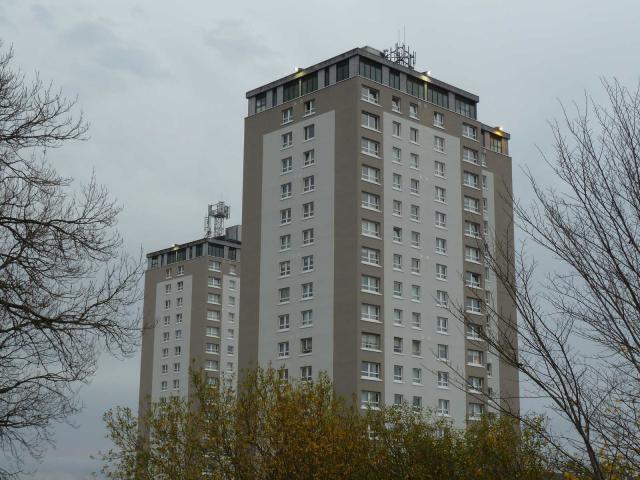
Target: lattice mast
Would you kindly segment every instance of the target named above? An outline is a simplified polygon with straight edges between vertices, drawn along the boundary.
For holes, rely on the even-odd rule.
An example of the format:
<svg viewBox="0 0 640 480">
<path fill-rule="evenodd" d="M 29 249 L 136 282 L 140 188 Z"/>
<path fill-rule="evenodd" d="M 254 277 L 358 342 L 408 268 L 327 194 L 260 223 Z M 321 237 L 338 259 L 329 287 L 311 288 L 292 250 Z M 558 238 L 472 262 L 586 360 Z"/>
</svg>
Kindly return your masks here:
<svg viewBox="0 0 640 480">
<path fill-rule="evenodd" d="M 205 237 L 207 238 L 223 236 L 225 234 L 224 225 L 224 221 L 230 217 L 230 206 L 226 205 L 222 200 L 215 204 L 209 204 L 207 210 L 207 214 L 205 217 L 204 223 Z M 213 219 L 213 233 L 211 227 Z"/>
<path fill-rule="evenodd" d="M 395 63 L 399 64 L 408 68 L 414 69 L 416 62 L 416 52 L 411 50 L 407 44 L 403 42 L 402 43 L 396 42 L 395 46 L 391 48 L 384 50 L 383 53 L 384 57 L 390 60 Z"/>
</svg>

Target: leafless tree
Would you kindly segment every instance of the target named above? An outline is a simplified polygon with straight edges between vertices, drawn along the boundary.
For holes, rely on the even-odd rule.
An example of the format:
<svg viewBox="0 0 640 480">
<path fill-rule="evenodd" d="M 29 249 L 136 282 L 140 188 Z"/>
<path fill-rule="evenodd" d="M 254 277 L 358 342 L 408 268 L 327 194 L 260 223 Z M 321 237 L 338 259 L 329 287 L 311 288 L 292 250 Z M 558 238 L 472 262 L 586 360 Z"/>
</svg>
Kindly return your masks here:
<svg viewBox="0 0 640 480">
<path fill-rule="evenodd" d="M 93 179 L 75 191 L 71 179 L 60 176 L 46 159 L 46 150 L 58 147 L 71 140 L 84 139 L 88 126 L 81 117 L 74 119 L 71 114 L 75 104 L 37 78 L 30 83 L 21 73 L 12 69 L 12 50 L 4 51 L 0 56 L 0 448 L 18 469 L 23 456 L 39 457 L 50 440 L 52 424 L 65 420 L 79 410 L 78 387 L 95 373 L 99 353 L 105 349 L 114 354 L 126 355 L 132 352 L 139 340 L 137 307 L 141 261 L 124 254 L 121 238 L 114 229 L 119 209 L 106 190 Z"/>
<path fill-rule="evenodd" d="M 543 157 L 553 172 L 552 181 L 537 179 L 530 171 L 526 172 L 534 193 L 532 204 L 514 201 L 513 220 L 527 239 L 520 248 L 497 242 L 489 232 L 483 244 L 487 264 L 504 288 L 504 294 L 516 307 L 517 319 L 487 301 L 488 327 L 483 334 L 491 349 L 510 365 L 516 366 L 535 394 L 546 399 L 557 416 L 569 425 L 569 429 L 558 428 L 558 422 L 545 424 L 544 435 L 563 455 L 565 463 L 578 475 L 599 480 L 614 478 L 640 478 L 640 90 L 631 91 L 616 81 L 602 81 L 609 101 L 603 106 L 587 95 L 584 108 L 574 104 L 575 112 L 570 113 L 564 108 L 562 121 L 552 123 L 553 154 Z M 532 246 L 550 260 L 554 267 L 543 274 L 532 252 Z M 504 409 L 505 402 L 495 401 L 495 406 Z"/>
</svg>

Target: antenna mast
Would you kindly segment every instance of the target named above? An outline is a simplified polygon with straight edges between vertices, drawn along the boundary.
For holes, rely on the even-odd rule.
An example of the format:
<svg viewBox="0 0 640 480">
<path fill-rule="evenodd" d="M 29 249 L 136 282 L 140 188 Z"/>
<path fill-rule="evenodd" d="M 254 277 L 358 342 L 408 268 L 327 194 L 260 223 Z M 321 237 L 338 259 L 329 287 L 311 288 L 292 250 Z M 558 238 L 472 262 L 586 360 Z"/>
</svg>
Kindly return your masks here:
<svg viewBox="0 0 640 480">
<path fill-rule="evenodd" d="M 204 229 L 206 238 L 217 237 L 223 236 L 225 234 L 224 225 L 224 221 L 230 217 L 230 206 L 226 205 L 222 200 L 215 204 L 208 204 L 207 213 L 204 220 Z M 214 224 L 213 231 L 213 236 L 211 227 L 212 219 Z"/>
<path fill-rule="evenodd" d="M 412 52 L 409 46 L 403 41 L 402 43 L 396 42 L 395 46 L 389 49 L 383 50 L 383 56 L 388 59 L 395 63 L 399 64 L 408 68 L 415 68 L 416 59 L 416 55 L 415 51 Z M 405 39 L 406 37 L 406 30 L 405 32 Z M 400 31 L 399 36 L 400 38 Z"/>
</svg>

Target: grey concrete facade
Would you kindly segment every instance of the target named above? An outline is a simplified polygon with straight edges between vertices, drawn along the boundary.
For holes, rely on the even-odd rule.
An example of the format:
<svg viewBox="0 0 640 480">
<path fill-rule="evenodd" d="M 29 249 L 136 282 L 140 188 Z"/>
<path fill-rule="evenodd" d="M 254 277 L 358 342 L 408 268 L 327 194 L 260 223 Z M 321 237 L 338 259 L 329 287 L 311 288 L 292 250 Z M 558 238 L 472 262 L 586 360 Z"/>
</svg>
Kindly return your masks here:
<svg viewBox="0 0 640 480">
<path fill-rule="evenodd" d="M 513 227 L 508 223 L 511 207 L 503 200 L 511 185 L 511 162 L 507 148 L 509 134 L 475 120 L 478 96 L 383 59 L 375 49 L 355 49 L 249 92 L 249 115 L 245 120 L 243 215 L 244 244 L 239 362 L 242 370 L 260 364 L 286 368 L 289 376 L 300 379 L 302 367 L 312 366 L 313 378 L 321 371 L 328 372 L 341 396 L 355 397 L 364 407 L 403 401 L 438 411 L 460 425 L 484 409 L 487 392 L 512 398 L 511 407 L 518 408 L 518 373 L 494 359 L 469 327 L 487 323 L 484 309 L 474 310 L 488 300 L 503 310 L 515 313 L 500 286 L 486 280 L 483 262 L 467 258 L 467 247 L 475 248 L 481 240 L 475 229 L 495 231 L 497 241 L 513 237 Z M 317 75 L 315 87 L 284 102 L 286 93 Z M 304 303 L 314 310 L 313 326 L 302 330 L 299 317 Z M 313 172 L 316 191 L 303 194 L 301 180 Z M 312 224 L 315 236 L 313 245 L 302 245 L 302 231 Z M 300 299 L 302 284 L 314 281 L 313 300 Z M 314 254 L 314 271 L 301 273 L 301 258 Z M 317 149 L 315 165 L 303 166 L 303 155 L 310 148 Z M 380 66 L 379 78 L 360 69 L 360 61 Z M 314 218 L 302 219 L 303 204 L 314 201 Z M 313 337 L 312 353 L 301 354 L 301 339 Z M 312 123 L 316 126 L 313 140 L 304 140 L 304 129 Z M 450 311 L 454 305 L 464 310 L 465 322 L 460 322 Z M 280 275 L 280 262 L 291 261 L 291 274 Z M 291 234 L 291 246 L 282 250 L 279 237 Z M 292 171 L 281 172 L 282 160 L 292 157 Z M 281 225 L 282 211 L 291 208 L 291 221 Z M 280 302 L 280 289 L 289 287 L 290 300 Z M 280 315 L 289 314 L 289 328 L 280 328 Z M 289 354 L 283 358 L 278 345 L 289 341 Z M 280 192 L 291 181 L 292 195 L 283 199 Z M 481 392 L 465 387 L 468 379 L 479 383 Z M 283 135 L 292 132 L 292 145 L 283 147 Z M 449 307 L 437 305 L 442 292 L 446 293 Z M 446 214 L 446 226 L 436 223 L 436 214 Z M 438 358 L 441 345 L 447 348 L 448 358 Z M 422 90 L 409 92 L 408 84 L 421 86 Z M 442 96 L 425 95 L 433 87 Z M 498 138 L 500 152 L 490 151 Z M 398 76 L 398 84 L 391 85 L 391 74 Z M 307 112 L 311 100 L 315 111 Z"/>
</svg>

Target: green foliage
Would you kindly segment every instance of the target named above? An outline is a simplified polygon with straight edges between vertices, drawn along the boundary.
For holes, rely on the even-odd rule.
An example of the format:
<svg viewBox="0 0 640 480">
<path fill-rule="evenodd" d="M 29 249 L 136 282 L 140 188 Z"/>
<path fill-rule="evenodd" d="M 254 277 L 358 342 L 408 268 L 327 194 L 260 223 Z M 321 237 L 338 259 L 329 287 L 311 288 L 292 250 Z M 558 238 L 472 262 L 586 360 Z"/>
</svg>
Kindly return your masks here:
<svg viewBox="0 0 640 480">
<path fill-rule="evenodd" d="M 271 480 L 316 479 L 320 480 L 345 479 L 365 480 L 374 479 L 507 479 L 540 480 L 552 478 L 551 457 L 533 430 L 518 427 L 512 419 L 488 417 L 472 424 L 465 431 L 455 429 L 445 422 L 432 418 L 428 412 L 418 412 L 409 407 L 386 407 L 380 410 L 361 410 L 355 402 L 347 402 L 337 396 L 329 379 L 324 375 L 314 382 L 282 382 L 274 369 L 258 370 L 247 373 L 237 396 L 228 391 L 207 386 L 202 376 L 193 376 L 194 393 L 188 401 L 173 397 L 169 402 L 154 404 L 138 421 L 128 408 L 118 408 L 105 414 L 108 436 L 115 446 L 101 456 L 104 465 L 101 472 L 109 479 L 158 479 L 187 480 L 204 478 L 221 479 L 267 479 Z"/>
</svg>

